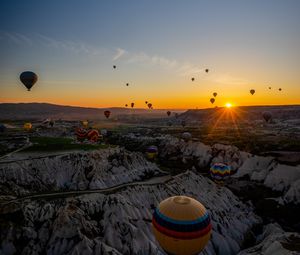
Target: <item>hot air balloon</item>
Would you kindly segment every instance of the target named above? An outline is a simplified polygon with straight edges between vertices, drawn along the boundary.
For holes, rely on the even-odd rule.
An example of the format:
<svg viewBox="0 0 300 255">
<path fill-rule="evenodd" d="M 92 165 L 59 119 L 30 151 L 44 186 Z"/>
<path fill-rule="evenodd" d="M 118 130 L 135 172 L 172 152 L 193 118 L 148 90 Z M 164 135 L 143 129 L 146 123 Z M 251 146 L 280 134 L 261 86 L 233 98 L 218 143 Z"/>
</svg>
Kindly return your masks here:
<svg viewBox="0 0 300 255">
<path fill-rule="evenodd" d="M 256 92 L 255 91 L 254 89 L 251 89 L 250 92 L 252 95 Z"/>
<path fill-rule="evenodd" d="M 109 118 L 111 113 L 109 110 L 105 110 L 107 111 L 104 111 L 104 114 L 106 118 Z"/>
<path fill-rule="evenodd" d="M 29 121 L 27 124 L 26 122 L 23 126 L 24 130 L 29 131 L 32 129 L 32 125 Z"/>
<path fill-rule="evenodd" d="M 216 101 L 215 100 L 214 98 L 211 98 L 210 101 L 212 104 Z"/>
<path fill-rule="evenodd" d="M 283 89 L 279 88 L 279 92 L 280 91 Z"/>
<path fill-rule="evenodd" d="M 116 69 L 116 65 L 113 65 L 113 68 Z"/>
<path fill-rule="evenodd" d="M 181 137 L 182 137 L 182 139 L 186 142 L 188 142 L 192 137 L 191 133 L 187 132 L 184 132 Z"/>
<path fill-rule="evenodd" d="M 126 83 L 126 86 L 129 86 L 129 83 Z"/>
<path fill-rule="evenodd" d="M 89 141 L 94 142 L 98 142 L 98 141 L 100 138 L 99 132 L 97 130 L 93 129 L 91 130 L 89 130 L 86 135 L 86 137 Z"/>
<path fill-rule="evenodd" d="M 213 179 L 216 183 L 223 183 L 223 179 L 224 180 L 228 177 L 233 173 L 230 166 L 227 165 L 222 163 L 216 163 L 212 165 L 210 169 L 210 174 Z"/>
<path fill-rule="evenodd" d="M 271 87 L 268 88 L 271 89 Z"/>
<path fill-rule="evenodd" d="M 193 81 L 196 79 L 193 77 L 190 79 Z"/>
<path fill-rule="evenodd" d="M 4 124 L 0 124 L 0 133 L 4 133 L 6 130 L 7 129 L 5 125 Z"/>
<path fill-rule="evenodd" d="M 152 145 L 153 146 L 149 146 L 146 151 L 146 155 L 148 159 L 152 160 L 156 158 L 158 153 L 158 148 L 156 146 Z"/>
<path fill-rule="evenodd" d="M 205 247 L 210 239 L 212 226 L 210 217 L 204 206 L 198 201 L 192 198 L 185 196 L 174 196 L 163 200 L 155 210 L 152 219 L 152 227 L 155 238 L 163 249 L 167 254 L 182 255 L 195 255 L 202 251 Z"/>
<path fill-rule="evenodd" d="M 77 140 L 82 142 L 86 137 L 87 131 L 85 129 L 78 127 L 80 128 L 76 128 L 75 132 L 77 139 Z"/>
<path fill-rule="evenodd" d="M 128 104 L 125 104 L 125 107 L 128 107 Z"/>
<path fill-rule="evenodd" d="M 208 73 L 209 71 L 209 69 L 205 69 L 205 72 Z"/>
<path fill-rule="evenodd" d="M 148 103 L 148 108 L 151 109 L 152 108 L 152 104 L 150 103 Z"/>
<path fill-rule="evenodd" d="M 38 78 L 38 76 L 33 72 L 29 71 L 25 71 L 20 74 L 20 79 L 23 84 L 24 84 L 28 91 L 30 91 L 30 90 L 35 83 L 37 82 Z"/>
<path fill-rule="evenodd" d="M 170 116 L 171 115 L 171 111 L 167 111 L 167 115 Z"/>
<path fill-rule="evenodd" d="M 83 121 L 81 122 L 84 127 L 87 128 L 89 123 L 88 122 L 86 119 L 85 121 Z"/>
<path fill-rule="evenodd" d="M 216 91 L 215 93 L 214 91 L 213 96 L 216 97 L 217 95 Z"/>
<path fill-rule="evenodd" d="M 132 109 L 134 107 L 134 103 L 132 101 L 131 106 Z"/>
<path fill-rule="evenodd" d="M 266 112 L 263 112 L 262 116 L 263 114 L 263 117 L 267 123 L 272 119 L 272 113 L 268 111 L 264 111 Z"/>
<path fill-rule="evenodd" d="M 145 104 L 148 104 L 148 101 L 145 101 Z"/>
</svg>

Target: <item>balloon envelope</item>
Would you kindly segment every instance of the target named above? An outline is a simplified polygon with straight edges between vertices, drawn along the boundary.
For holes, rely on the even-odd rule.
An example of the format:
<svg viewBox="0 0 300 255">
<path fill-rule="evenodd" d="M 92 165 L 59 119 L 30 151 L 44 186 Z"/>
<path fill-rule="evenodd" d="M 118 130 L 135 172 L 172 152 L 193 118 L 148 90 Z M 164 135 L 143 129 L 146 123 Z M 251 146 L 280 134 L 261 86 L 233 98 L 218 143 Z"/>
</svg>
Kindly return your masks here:
<svg viewBox="0 0 300 255">
<path fill-rule="evenodd" d="M 109 118 L 111 113 L 109 110 L 105 110 L 107 111 L 104 111 L 104 114 L 106 118 Z"/>
<path fill-rule="evenodd" d="M 6 127 L 4 124 L 0 124 L 0 133 L 1 133 L 5 132 L 7 128 Z"/>
<path fill-rule="evenodd" d="M 267 111 L 266 111 L 264 112 L 263 113 L 263 117 L 267 123 L 268 122 L 272 119 L 272 113 Z"/>
<path fill-rule="evenodd" d="M 227 165 L 222 163 L 216 163 L 212 165 L 210 169 L 210 174 L 214 181 L 222 183 L 222 181 L 228 177 L 233 173 L 230 166 Z"/>
<path fill-rule="evenodd" d="M 215 93 L 214 91 L 213 96 L 216 97 L 217 95 L 216 91 Z"/>
<path fill-rule="evenodd" d="M 37 82 L 38 78 L 38 76 L 33 72 L 29 71 L 25 71 L 20 74 L 20 79 L 23 84 L 24 84 L 28 91 L 30 91 L 30 90 L 35 83 Z"/>
<path fill-rule="evenodd" d="M 192 255 L 197 254 L 204 249 L 210 239 L 212 226 L 210 217 L 204 206 L 201 203 L 194 199 L 186 196 L 175 196 L 163 200 L 155 210 L 152 219 L 152 227 L 154 235 L 160 245 L 168 254 L 183 255 Z"/>
<path fill-rule="evenodd" d="M 167 111 L 167 115 L 170 116 L 171 115 L 171 111 Z"/>
<path fill-rule="evenodd" d="M 256 92 L 255 91 L 254 89 L 251 89 L 250 92 L 252 95 Z"/>
<path fill-rule="evenodd" d="M 215 100 L 214 98 L 211 98 L 210 101 L 212 104 L 216 101 Z"/>
<path fill-rule="evenodd" d="M 28 131 L 32 129 L 32 125 L 29 121 L 28 123 L 25 123 L 23 127 L 26 131 Z"/>
<path fill-rule="evenodd" d="M 187 142 L 188 141 L 192 138 L 192 137 L 191 133 L 187 132 L 184 132 L 182 135 L 182 139 Z"/>
</svg>

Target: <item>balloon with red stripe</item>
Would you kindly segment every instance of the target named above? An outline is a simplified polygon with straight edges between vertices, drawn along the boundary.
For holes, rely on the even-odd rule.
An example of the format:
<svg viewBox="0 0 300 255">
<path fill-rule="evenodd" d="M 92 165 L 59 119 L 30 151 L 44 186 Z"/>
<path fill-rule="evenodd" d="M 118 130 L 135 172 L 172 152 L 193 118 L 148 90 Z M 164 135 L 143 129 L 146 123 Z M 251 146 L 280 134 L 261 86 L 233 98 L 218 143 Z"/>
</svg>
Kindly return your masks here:
<svg viewBox="0 0 300 255">
<path fill-rule="evenodd" d="M 217 183 L 223 183 L 223 181 L 231 175 L 233 174 L 233 172 L 230 166 L 223 163 L 216 163 L 212 165 L 210 169 L 210 174 L 213 180 Z"/>
<path fill-rule="evenodd" d="M 168 254 L 181 255 L 190 255 L 197 254 L 204 249 L 210 239 L 212 226 L 210 217 L 207 211 L 203 205 L 195 199 L 185 196 L 175 196 L 163 200 L 156 209 L 153 215 L 152 224 L 153 232 L 159 244 Z"/>
</svg>

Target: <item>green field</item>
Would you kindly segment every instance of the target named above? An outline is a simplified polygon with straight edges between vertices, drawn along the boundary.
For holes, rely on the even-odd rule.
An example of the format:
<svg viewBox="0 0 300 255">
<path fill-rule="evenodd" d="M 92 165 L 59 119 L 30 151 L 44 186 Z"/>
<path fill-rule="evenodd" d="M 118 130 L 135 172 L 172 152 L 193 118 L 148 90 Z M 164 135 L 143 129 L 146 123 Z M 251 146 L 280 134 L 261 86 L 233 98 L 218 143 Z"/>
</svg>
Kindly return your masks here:
<svg viewBox="0 0 300 255">
<path fill-rule="evenodd" d="M 35 151 L 54 151 L 75 150 L 87 150 L 104 149 L 109 147 L 109 145 L 105 144 L 86 144 L 84 143 L 80 144 L 74 143 L 74 140 L 70 138 L 52 137 L 31 137 L 30 140 L 33 144 L 32 146 L 24 150 L 24 152 Z"/>
</svg>

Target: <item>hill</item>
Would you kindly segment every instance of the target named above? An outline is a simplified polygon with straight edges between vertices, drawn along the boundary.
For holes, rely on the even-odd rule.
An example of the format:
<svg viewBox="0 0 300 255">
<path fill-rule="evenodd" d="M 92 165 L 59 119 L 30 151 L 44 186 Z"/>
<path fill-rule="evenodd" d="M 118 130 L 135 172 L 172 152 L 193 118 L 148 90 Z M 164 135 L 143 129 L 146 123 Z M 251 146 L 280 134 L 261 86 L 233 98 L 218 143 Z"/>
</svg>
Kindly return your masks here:
<svg viewBox="0 0 300 255">
<path fill-rule="evenodd" d="M 0 119 L 5 120 L 22 120 L 24 119 L 33 120 L 49 118 L 58 119 L 70 120 L 87 119 L 104 119 L 103 111 L 110 110 L 115 117 L 125 115 L 131 114 L 140 115 L 148 115 L 152 117 L 161 117 L 165 115 L 166 110 L 155 110 L 157 109 L 152 110 L 137 108 L 132 109 L 128 108 L 117 107 L 107 108 L 92 108 L 71 106 L 67 106 L 44 103 L 2 103 L 0 106 Z"/>
</svg>

